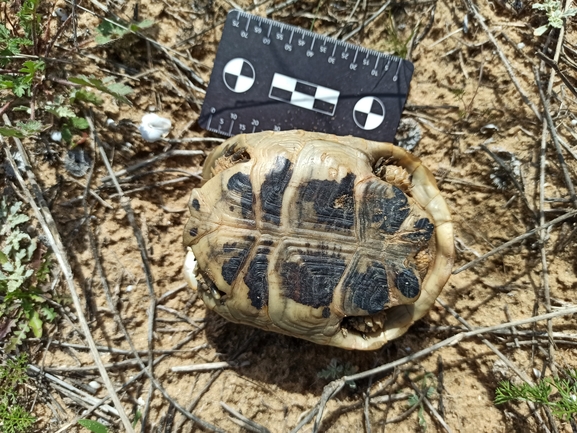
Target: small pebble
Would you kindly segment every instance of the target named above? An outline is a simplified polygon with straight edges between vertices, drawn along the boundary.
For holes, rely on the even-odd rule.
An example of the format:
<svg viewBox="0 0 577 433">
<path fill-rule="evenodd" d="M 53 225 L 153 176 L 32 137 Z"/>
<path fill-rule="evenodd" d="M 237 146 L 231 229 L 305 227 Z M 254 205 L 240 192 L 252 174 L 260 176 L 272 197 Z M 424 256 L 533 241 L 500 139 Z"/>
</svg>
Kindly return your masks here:
<svg viewBox="0 0 577 433">
<path fill-rule="evenodd" d="M 61 142 L 62 138 L 62 133 L 59 131 L 52 131 L 50 134 L 50 139 L 53 141 L 58 143 Z"/>
<path fill-rule="evenodd" d="M 157 141 L 168 134 L 172 126 L 171 120 L 164 118 L 152 113 L 150 113 L 143 116 L 141 122 L 139 126 L 139 130 L 144 140 L 149 142 L 153 142 Z"/>
<path fill-rule="evenodd" d="M 134 286 L 133 285 L 129 285 L 126 287 L 126 291 L 129 292 L 131 292 L 134 288 Z"/>
<path fill-rule="evenodd" d="M 53 16 L 56 16 L 60 18 L 61 22 L 63 22 L 67 20 L 68 19 L 68 15 L 66 11 L 62 8 L 56 8 L 53 14 Z"/>
<path fill-rule="evenodd" d="M 485 125 L 480 128 L 480 132 L 486 134 L 486 133 L 490 133 L 495 131 L 499 131 L 499 127 L 494 124 L 488 124 L 486 125 Z"/>
<path fill-rule="evenodd" d="M 95 381 L 90 381 L 88 385 L 92 388 L 97 391 L 101 388 L 101 384 L 99 382 Z"/>
<path fill-rule="evenodd" d="M 517 48 L 520 50 L 523 50 L 525 47 L 526 46 L 525 43 L 521 43 L 523 42 L 517 44 Z"/>
<path fill-rule="evenodd" d="M 107 127 L 112 128 L 116 127 L 116 124 L 114 120 L 109 118 L 107 118 L 106 123 Z"/>
</svg>

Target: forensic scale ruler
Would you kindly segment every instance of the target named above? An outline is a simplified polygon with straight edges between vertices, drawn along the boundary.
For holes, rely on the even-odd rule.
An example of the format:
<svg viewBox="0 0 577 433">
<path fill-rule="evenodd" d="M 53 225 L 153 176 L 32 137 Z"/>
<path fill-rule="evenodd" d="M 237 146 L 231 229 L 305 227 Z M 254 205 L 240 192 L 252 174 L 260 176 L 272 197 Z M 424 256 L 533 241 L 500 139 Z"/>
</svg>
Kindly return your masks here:
<svg viewBox="0 0 577 433">
<path fill-rule="evenodd" d="M 228 13 L 199 121 L 200 126 L 210 131 L 228 136 L 270 130 L 302 129 L 312 131 L 355 136 L 378 141 L 393 141 L 407 97 L 414 66 L 411 62 L 396 57 L 320 35 L 299 28 L 256 16 L 234 9 Z"/>
</svg>

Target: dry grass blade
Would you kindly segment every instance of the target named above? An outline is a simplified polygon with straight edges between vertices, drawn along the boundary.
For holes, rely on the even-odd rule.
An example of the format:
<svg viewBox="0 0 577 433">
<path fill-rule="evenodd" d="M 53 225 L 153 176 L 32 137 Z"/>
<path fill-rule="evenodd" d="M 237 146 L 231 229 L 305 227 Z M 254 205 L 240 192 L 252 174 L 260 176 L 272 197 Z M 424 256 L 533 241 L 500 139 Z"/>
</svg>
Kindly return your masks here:
<svg viewBox="0 0 577 433">
<path fill-rule="evenodd" d="M 452 271 L 453 274 L 457 274 L 474 266 L 492 256 L 534 235 L 540 231 L 574 217 L 577 216 L 577 210 L 574 210 L 563 215 L 549 222 L 527 232 L 495 248 L 487 253 Z"/>
<path fill-rule="evenodd" d="M 423 402 L 437 421 L 443 428 L 447 433 L 452 433 L 451 429 L 446 422 L 439 413 L 434 407 L 426 396 L 426 393 L 419 389 L 415 384 L 411 382 L 410 385 L 413 389 L 419 396 L 419 400 Z"/>
<path fill-rule="evenodd" d="M 229 406 L 225 403 L 221 401 L 220 404 L 222 408 L 233 416 L 238 419 L 238 424 L 242 427 L 250 431 L 257 433 L 271 433 L 268 429 L 249 419 L 244 416 L 240 413 Z"/>
</svg>

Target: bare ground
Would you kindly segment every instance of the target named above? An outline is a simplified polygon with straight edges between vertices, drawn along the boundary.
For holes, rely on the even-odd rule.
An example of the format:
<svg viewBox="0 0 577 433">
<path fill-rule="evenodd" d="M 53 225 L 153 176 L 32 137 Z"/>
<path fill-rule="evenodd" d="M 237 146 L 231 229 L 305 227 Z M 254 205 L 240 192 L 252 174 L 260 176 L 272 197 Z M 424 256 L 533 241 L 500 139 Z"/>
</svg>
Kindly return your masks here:
<svg viewBox="0 0 577 433">
<path fill-rule="evenodd" d="M 408 41 L 415 71 L 405 115 L 418 121 L 424 136 L 414 151 L 432 169 L 454 216 L 457 248 L 456 271 L 442 293 L 440 303 L 404 336 L 373 353 L 349 352 L 232 324 L 209 312 L 184 283 L 181 272 L 184 252 L 181 242 L 189 191 L 197 185 L 203 156 L 175 156 L 137 170 L 139 177 L 117 176 L 130 207 L 122 206 L 116 189 L 104 179 L 108 174 L 100 153 L 102 149 L 116 171 L 172 149 L 210 150 L 216 142 L 145 143 L 134 128 L 144 113 L 154 111 L 174 121 L 170 138 L 211 137 L 196 124 L 226 12 L 234 2 L 141 1 L 138 16 L 156 22 L 145 34 L 166 50 L 131 34 L 122 42 L 97 47 L 92 38 L 101 13 L 96 2 L 82 4 L 93 12 L 78 9 L 78 53 L 73 50 L 72 26 L 63 31 L 52 55 L 73 60 L 58 72 L 63 79 L 72 74 L 112 75 L 134 88 L 131 108 L 111 100 L 93 112 L 97 141 L 89 138 L 81 147 L 94 159 L 93 173 L 76 180 L 64 168 L 65 147 L 53 147 L 59 158 L 46 160 L 43 139 L 25 140 L 33 168 L 47 198 L 68 258 L 87 324 L 128 419 L 138 410 L 145 415 L 134 429 L 149 432 L 195 432 L 203 429 L 175 408 L 174 402 L 201 420 L 226 432 L 245 431 L 222 406 L 223 402 L 257 424 L 254 431 L 290 432 L 318 405 L 329 380 L 318 377 L 333 362 L 349 367 L 347 374 L 373 369 L 417 353 L 417 359 L 348 383 L 325 404 L 321 423 L 307 422 L 300 432 L 399 431 L 507 432 L 572 431 L 569 422 L 550 419 L 542 407 L 532 412 L 526 404 L 494 405 L 495 390 L 500 380 L 531 381 L 577 367 L 575 315 L 561 315 L 550 322 L 540 321 L 468 337 L 455 338 L 465 330 L 456 315 L 473 328 L 503 324 L 575 306 L 577 256 L 575 202 L 563 175 L 564 165 L 570 179 L 576 180 L 576 97 L 567 87 L 575 84 L 576 21 L 567 21 L 562 45 L 557 45 L 559 31 L 537 38 L 533 32 L 545 19 L 524 3 L 518 10 L 506 2 L 430 1 L 395 3 L 349 41 L 381 51 L 391 50 L 392 34 Z M 96 365 L 64 283 L 56 289 L 65 303 L 62 319 L 45 330 L 45 339 L 30 342 L 31 362 L 78 389 L 103 378 L 96 369 L 79 369 Z M 284 4 L 238 2 L 246 11 L 330 35 L 347 35 L 382 6 L 366 1 L 312 2 L 300 1 Z M 34 382 L 39 392 L 37 431 L 57 431 L 83 412 L 82 400 L 55 388 L 52 378 Z M 522 240 L 461 272 L 458 268 L 544 223 L 565 215 L 565 219 Z M 539 86 L 544 94 L 557 136 L 569 146 L 560 161 L 546 124 Z M 112 309 L 116 312 L 146 366 L 154 359 L 155 386 L 143 373 Z M 233 367 L 196 372 L 172 372 L 173 367 L 226 361 Z M 133 16 L 135 1 L 108 2 L 109 11 L 127 20 Z M 118 417 L 101 408 L 94 418 L 111 422 L 110 431 L 127 431 Z M 435 391 L 411 410 L 408 395 L 429 385 Z M 538 51 L 557 61 L 568 83 L 538 58 Z M 89 195 L 82 203 L 86 181 L 106 205 Z M 453 337 L 450 342 L 421 356 L 420 352 Z M 544 166 L 540 160 L 543 133 L 546 146 Z M 108 128 L 106 119 L 113 119 L 118 127 Z M 132 225 L 126 211 L 131 208 L 135 218 Z M 140 246 L 134 232 L 143 233 Z M 107 396 L 104 386 L 95 396 Z M 201 77 L 204 85 L 194 80 L 193 73 Z M 147 253 L 144 267 L 141 246 Z M 493 155 L 505 162 L 501 168 Z"/>
</svg>

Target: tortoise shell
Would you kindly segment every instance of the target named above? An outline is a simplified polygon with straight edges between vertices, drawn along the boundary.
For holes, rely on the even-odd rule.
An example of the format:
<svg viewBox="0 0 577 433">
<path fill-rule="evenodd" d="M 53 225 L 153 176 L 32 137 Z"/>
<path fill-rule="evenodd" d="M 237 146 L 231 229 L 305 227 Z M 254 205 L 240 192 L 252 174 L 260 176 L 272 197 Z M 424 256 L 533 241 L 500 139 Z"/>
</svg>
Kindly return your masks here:
<svg viewBox="0 0 577 433">
<path fill-rule="evenodd" d="M 189 203 L 190 217 L 184 232 L 184 243 L 188 250 L 184 277 L 199 293 L 207 306 L 228 320 L 347 349 L 372 350 L 401 335 L 429 310 L 450 275 L 454 254 L 451 215 L 431 173 L 415 156 L 391 144 L 303 131 L 285 131 L 241 135 L 228 139 L 207 158 L 203 169 L 204 185 L 193 190 Z"/>
</svg>

